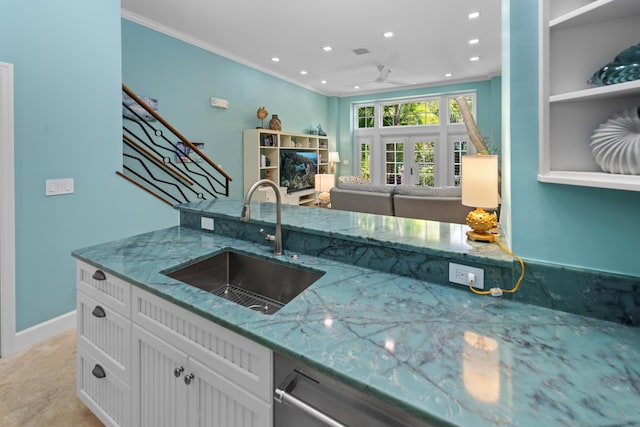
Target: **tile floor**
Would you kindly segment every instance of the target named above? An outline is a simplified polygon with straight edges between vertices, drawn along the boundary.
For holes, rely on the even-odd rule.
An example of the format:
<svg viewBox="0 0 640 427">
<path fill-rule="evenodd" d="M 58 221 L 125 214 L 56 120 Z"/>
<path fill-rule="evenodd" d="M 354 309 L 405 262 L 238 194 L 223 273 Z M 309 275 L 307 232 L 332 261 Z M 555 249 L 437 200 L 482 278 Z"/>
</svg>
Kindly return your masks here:
<svg viewBox="0 0 640 427">
<path fill-rule="evenodd" d="M 75 388 L 76 372 L 75 329 L 57 336 L 45 342 L 23 351 L 5 358 L 0 358 L 0 426 L 5 427 L 87 427 L 102 426 L 102 424 L 77 397 Z"/>
</svg>

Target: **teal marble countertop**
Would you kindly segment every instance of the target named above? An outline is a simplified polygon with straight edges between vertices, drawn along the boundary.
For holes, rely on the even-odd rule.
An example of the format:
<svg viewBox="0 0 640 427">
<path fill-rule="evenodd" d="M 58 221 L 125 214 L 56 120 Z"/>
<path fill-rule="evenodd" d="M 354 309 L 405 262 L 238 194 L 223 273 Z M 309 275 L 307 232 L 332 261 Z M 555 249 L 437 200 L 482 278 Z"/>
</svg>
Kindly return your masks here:
<svg viewBox="0 0 640 427">
<path fill-rule="evenodd" d="M 471 293 L 466 289 L 439 285 L 302 254 L 294 260 L 288 254 L 277 261 L 325 271 L 325 275 L 274 315 L 266 316 L 171 279 L 160 272 L 201 259 L 228 247 L 272 258 L 270 246 L 179 226 L 73 251 L 74 256 L 284 354 L 290 356 L 437 425 L 474 426 L 640 426 L 640 329 Z"/>
<path fill-rule="evenodd" d="M 468 260 L 504 266 L 511 266 L 513 260 L 497 246 L 468 240 L 465 232 L 470 229 L 467 225 L 441 222 L 328 209 L 282 205 L 282 222 L 283 228 L 330 237 L 336 236 L 342 239 L 404 249 L 411 251 Z M 185 204 L 178 207 L 181 211 L 196 215 L 224 217 L 239 220 L 243 205 L 241 201 L 230 199 L 216 199 Z M 275 222 L 276 212 L 273 203 L 250 202 L 251 222 L 263 223 L 272 226 Z M 200 228 L 199 221 L 193 228 Z"/>
</svg>

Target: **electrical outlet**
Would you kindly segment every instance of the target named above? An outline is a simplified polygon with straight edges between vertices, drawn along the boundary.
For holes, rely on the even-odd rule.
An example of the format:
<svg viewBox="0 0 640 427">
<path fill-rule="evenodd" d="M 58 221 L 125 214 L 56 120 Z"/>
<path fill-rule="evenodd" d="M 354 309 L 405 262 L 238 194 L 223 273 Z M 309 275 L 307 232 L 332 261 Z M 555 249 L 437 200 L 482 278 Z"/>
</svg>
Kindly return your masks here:
<svg viewBox="0 0 640 427">
<path fill-rule="evenodd" d="M 214 219 L 212 218 L 205 217 L 201 217 L 201 228 L 207 230 L 213 231 L 214 229 Z"/>
<path fill-rule="evenodd" d="M 475 275 L 473 283 L 473 287 L 479 289 L 484 289 L 484 269 L 469 266 L 452 263 L 449 263 L 449 282 L 460 284 L 465 286 L 469 286 L 469 280 L 470 282 L 469 274 Z"/>
</svg>

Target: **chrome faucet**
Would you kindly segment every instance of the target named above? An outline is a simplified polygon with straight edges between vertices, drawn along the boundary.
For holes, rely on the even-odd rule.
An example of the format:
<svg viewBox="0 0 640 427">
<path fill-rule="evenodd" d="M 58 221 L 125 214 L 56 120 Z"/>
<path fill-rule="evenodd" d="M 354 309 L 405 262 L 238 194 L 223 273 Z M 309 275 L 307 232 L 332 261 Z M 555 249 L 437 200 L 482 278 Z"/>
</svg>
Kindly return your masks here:
<svg viewBox="0 0 640 427">
<path fill-rule="evenodd" d="M 257 188 L 263 185 L 268 185 L 272 187 L 276 196 L 276 226 L 274 235 L 265 234 L 265 239 L 274 242 L 274 255 L 278 256 L 283 255 L 284 251 L 282 244 L 281 215 L 281 197 L 279 187 L 272 181 L 268 179 L 264 179 L 257 181 L 250 187 L 245 196 L 241 216 L 241 221 L 249 223 L 250 219 L 250 202 L 253 194 Z"/>
</svg>

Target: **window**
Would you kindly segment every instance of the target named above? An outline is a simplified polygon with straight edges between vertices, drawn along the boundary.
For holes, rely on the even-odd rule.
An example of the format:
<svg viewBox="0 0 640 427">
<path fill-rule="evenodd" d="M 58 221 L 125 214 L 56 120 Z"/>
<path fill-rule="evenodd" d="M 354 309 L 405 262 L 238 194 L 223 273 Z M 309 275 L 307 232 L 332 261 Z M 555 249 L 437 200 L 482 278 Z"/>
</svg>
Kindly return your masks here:
<svg viewBox="0 0 640 427">
<path fill-rule="evenodd" d="M 462 116 L 462 113 L 458 104 L 455 97 L 451 97 L 448 99 L 449 107 L 449 124 L 464 124 Z M 473 111 L 473 97 L 467 95 L 465 98 L 469 107 L 470 111 Z"/>
<path fill-rule="evenodd" d="M 386 148 L 385 175 L 385 180 L 386 184 L 398 185 L 402 183 L 402 179 L 404 164 L 404 143 L 400 141 L 392 141 L 385 144 Z"/>
<path fill-rule="evenodd" d="M 371 145 L 370 143 L 360 143 L 360 176 L 369 180 L 371 179 L 371 163 L 370 161 L 371 157 L 370 153 Z"/>
<path fill-rule="evenodd" d="M 356 128 L 371 128 L 375 127 L 375 106 L 359 106 L 356 110 L 357 124 Z"/>
<path fill-rule="evenodd" d="M 433 187 L 435 182 L 435 141 L 426 141 L 424 142 L 415 142 L 413 147 L 414 163 L 417 170 L 417 180 L 413 184 L 418 186 Z"/>
<path fill-rule="evenodd" d="M 468 141 L 464 140 L 456 140 L 453 144 L 454 162 L 453 160 L 454 172 L 454 182 L 455 186 L 461 186 L 461 162 L 462 156 L 467 154 Z"/>
<path fill-rule="evenodd" d="M 461 94 L 444 94 L 437 96 L 390 101 L 384 100 L 372 103 L 354 105 L 355 121 L 354 125 L 355 153 L 354 157 L 359 163 L 354 166 L 361 176 L 369 179 L 372 183 L 390 185 L 409 185 L 427 187 L 460 186 L 461 156 L 475 152 L 474 147 L 467 142 L 468 138 L 462 115 L 456 99 Z M 475 108 L 475 93 L 462 94 L 473 112 Z"/>
<path fill-rule="evenodd" d="M 414 102 L 387 104 L 383 104 L 382 127 L 412 126 L 431 125 L 439 125 L 439 103 L 438 99 L 431 99 Z"/>
</svg>

